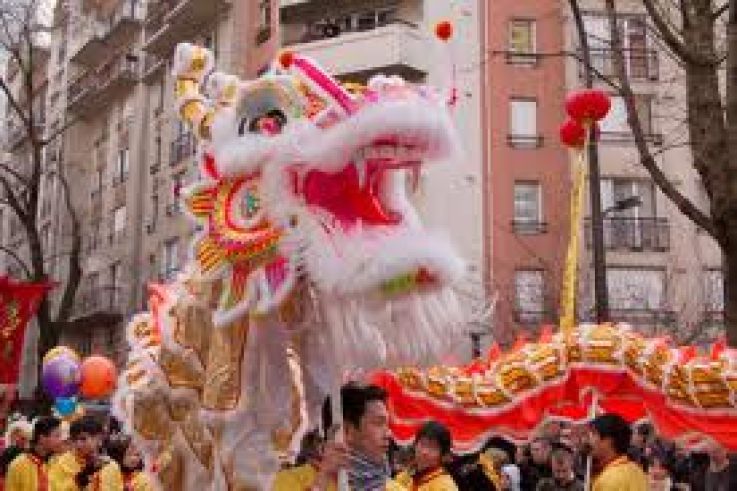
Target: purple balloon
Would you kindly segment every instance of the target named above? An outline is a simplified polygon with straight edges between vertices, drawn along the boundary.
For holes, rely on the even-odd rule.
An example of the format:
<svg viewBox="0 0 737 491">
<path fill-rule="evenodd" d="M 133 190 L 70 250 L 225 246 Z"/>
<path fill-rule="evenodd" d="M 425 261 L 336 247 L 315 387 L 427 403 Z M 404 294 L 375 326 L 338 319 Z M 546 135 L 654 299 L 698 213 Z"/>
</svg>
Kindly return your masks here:
<svg viewBox="0 0 737 491">
<path fill-rule="evenodd" d="M 42 370 L 42 385 L 46 393 L 53 398 L 67 398 L 76 395 L 78 391 L 81 379 L 81 375 L 79 362 L 72 357 L 63 355 L 55 358 L 44 364 Z"/>
</svg>

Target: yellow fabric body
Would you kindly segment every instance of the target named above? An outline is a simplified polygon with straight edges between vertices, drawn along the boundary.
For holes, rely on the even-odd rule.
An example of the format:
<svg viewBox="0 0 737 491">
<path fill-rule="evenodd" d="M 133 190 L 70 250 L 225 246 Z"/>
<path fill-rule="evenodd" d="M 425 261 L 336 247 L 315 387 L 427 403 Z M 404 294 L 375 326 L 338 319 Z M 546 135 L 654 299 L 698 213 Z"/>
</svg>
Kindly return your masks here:
<svg viewBox="0 0 737 491">
<path fill-rule="evenodd" d="M 80 489 L 76 483 L 76 477 L 83 467 L 83 463 L 73 451 L 69 451 L 51 460 L 48 465 L 49 487 L 50 491 L 79 491 Z"/>
<path fill-rule="evenodd" d="M 409 488 L 413 491 L 459 491 L 452 477 L 443 471 L 435 475 L 425 482 L 420 483 L 417 487 Z"/>
<path fill-rule="evenodd" d="M 9 465 L 4 484 L 6 491 L 38 491 L 38 470 L 36 465 L 29 456 L 25 454 L 21 454 L 12 461 Z M 44 470 L 47 466 L 43 464 Z"/>
<path fill-rule="evenodd" d="M 605 469 L 597 476 L 593 483 L 592 491 L 648 491 L 648 480 L 646 475 L 638 465 L 630 461 L 626 457 L 622 457 L 608 464 Z"/>
</svg>

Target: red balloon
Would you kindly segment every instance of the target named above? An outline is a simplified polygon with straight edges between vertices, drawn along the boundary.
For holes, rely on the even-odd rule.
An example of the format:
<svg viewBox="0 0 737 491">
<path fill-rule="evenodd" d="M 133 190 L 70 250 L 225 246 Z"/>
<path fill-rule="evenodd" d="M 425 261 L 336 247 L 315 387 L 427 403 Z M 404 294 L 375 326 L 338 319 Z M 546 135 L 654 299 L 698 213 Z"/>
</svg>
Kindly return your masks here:
<svg viewBox="0 0 737 491">
<path fill-rule="evenodd" d="M 81 369 L 81 381 L 80 392 L 85 398 L 92 399 L 97 399 L 104 398 L 110 395 L 115 388 L 117 376 L 117 372 L 115 366 L 112 361 L 105 357 L 95 355 L 87 358 L 82 362 Z"/>
<path fill-rule="evenodd" d="M 566 100 L 565 105 L 567 114 L 572 118 L 580 122 L 591 121 L 598 121 L 604 118 L 609 112 L 611 105 L 611 100 L 608 94 L 598 89 L 586 89 L 570 93 Z"/>
<path fill-rule="evenodd" d="M 559 132 L 561 142 L 568 147 L 577 148 L 582 148 L 585 144 L 586 134 L 586 130 L 580 122 L 573 119 L 567 119 L 561 126 Z"/>
</svg>

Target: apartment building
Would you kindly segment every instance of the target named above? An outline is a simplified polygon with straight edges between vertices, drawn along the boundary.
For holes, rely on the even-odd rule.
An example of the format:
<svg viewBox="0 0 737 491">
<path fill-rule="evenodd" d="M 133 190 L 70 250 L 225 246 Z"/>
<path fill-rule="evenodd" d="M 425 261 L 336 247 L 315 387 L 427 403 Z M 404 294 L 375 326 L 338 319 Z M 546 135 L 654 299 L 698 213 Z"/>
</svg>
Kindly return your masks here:
<svg viewBox="0 0 737 491">
<path fill-rule="evenodd" d="M 520 332 L 536 332 L 542 325 L 556 322 L 563 260 L 568 237 L 568 211 L 570 172 L 567 153 L 558 140 L 558 128 L 563 116 L 563 103 L 566 92 L 565 59 L 560 53 L 564 37 L 564 2 L 541 2 L 533 0 L 500 0 L 484 3 L 482 49 L 485 54 L 482 73 L 484 92 L 484 162 L 489 184 L 485 207 L 490 248 L 487 252 L 488 288 L 497 298 L 493 335 L 502 343 L 511 343 Z"/>
<path fill-rule="evenodd" d="M 700 230 L 657 190 L 645 169 L 640 165 L 621 98 L 613 97 L 612 110 L 601 126 L 600 149 L 601 182 L 608 291 L 612 319 L 630 322 L 645 332 L 672 334 L 677 338 L 689 340 L 698 335 L 708 337 L 718 331 L 723 308 L 721 254 L 714 241 Z M 682 193 L 704 209 L 708 209 L 708 201 L 698 176 L 692 167 L 689 146 L 676 144 L 688 140 L 687 127 L 678 116 L 686 114 L 684 74 L 667 54 L 650 30 L 642 1 L 618 2 L 626 69 L 636 94 L 638 109 L 649 143 L 659 165 Z M 582 1 L 587 35 L 592 51 L 592 64 L 604 76 L 612 75 L 613 71 L 609 24 L 601 0 Z M 592 318 L 593 286 L 590 221 L 586 218 L 583 254 L 581 259 L 580 314 L 584 319 Z M 571 57 L 566 63 L 566 79 L 569 88 L 582 87 L 582 67 Z M 577 33 L 571 19 L 567 16 L 565 45 L 571 53 L 579 49 Z M 637 205 L 618 212 L 615 205 L 634 196 Z M 599 79 L 596 84 L 605 91 L 611 89 Z"/>
</svg>

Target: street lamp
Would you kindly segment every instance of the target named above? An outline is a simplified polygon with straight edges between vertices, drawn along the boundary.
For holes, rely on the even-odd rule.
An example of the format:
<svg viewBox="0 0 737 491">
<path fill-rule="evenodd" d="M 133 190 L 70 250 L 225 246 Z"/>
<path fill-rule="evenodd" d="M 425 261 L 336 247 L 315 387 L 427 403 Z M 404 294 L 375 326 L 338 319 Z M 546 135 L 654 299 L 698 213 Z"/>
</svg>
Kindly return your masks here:
<svg viewBox="0 0 737 491">
<path fill-rule="evenodd" d="M 636 208 L 642 205 L 642 199 L 638 196 L 631 196 L 617 201 L 611 206 L 602 212 L 602 218 L 604 218 L 609 214 L 613 212 L 619 212 L 624 211 L 628 209 Z"/>
</svg>

